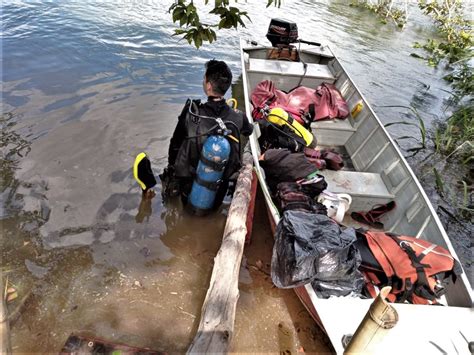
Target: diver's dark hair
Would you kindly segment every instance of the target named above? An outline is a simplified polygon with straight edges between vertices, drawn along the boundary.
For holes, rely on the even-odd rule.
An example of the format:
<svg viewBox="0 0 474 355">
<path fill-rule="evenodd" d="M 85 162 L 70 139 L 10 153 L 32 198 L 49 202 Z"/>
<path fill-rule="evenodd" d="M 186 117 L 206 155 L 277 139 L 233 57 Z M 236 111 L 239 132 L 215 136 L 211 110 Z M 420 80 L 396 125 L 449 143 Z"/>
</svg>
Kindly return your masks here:
<svg viewBox="0 0 474 355">
<path fill-rule="evenodd" d="M 212 88 L 215 93 L 223 96 L 229 88 L 232 82 L 232 74 L 230 69 L 227 64 L 223 61 L 218 61 L 213 59 L 205 63 L 206 70 L 205 75 L 207 81 L 211 83 Z"/>
</svg>

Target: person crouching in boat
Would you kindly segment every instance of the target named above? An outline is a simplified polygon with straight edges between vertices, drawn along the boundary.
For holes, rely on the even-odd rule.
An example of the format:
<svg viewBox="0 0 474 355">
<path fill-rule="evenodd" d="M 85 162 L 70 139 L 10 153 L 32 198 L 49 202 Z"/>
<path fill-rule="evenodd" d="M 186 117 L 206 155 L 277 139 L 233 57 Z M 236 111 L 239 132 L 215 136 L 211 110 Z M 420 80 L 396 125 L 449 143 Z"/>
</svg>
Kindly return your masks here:
<svg viewBox="0 0 474 355">
<path fill-rule="evenodd" d="M 226 103 L 224 96 L 232 82 L 232 74 L 230 69 L 224 61 L 210 60 L 205 65 L 205 72 L 203 80 L 203 89 L 208 101 L 202 104 L 200 100 L 188 100 L 179 116 L 178 121 L 169 145 L 168 165 L 160 176 L 163 186 L 162 193 L 164 199 L 171 196 L 181 195 L 183 204 L 196 205 L 197 209 L 206 210 L 212 210 L 220 206 L 227 192 L 230 182 L 235 183 L 241 163 L 240 154 L 241 136 L 249 136 L 252 132 L 253 127 L 249 122 L 245 114 L 232 108 Z M 220 156 L 215 150 L 227 151 L 226 156 Z M 205 200 L 204 204 L 211 204 L 212 206 L 199 206 L 200 201 Z M 223 147 L 219 148 L 220 143 Z"/>
</svg>

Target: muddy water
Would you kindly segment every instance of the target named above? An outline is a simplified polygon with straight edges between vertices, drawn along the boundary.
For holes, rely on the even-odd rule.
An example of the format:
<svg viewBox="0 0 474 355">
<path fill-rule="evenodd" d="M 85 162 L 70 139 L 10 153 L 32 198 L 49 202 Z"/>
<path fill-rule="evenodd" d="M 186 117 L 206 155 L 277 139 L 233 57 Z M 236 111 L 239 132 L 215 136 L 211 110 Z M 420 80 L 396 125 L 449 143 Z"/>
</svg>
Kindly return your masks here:
<svg viewBox="0 0 474 355">
<path fill-rule="evenodd" d="M 181 107 L 187 97 L 200 98 L 203 63 L 212 58 L 225 59 L 231 66 L 236 78 L 241 71 L 237 37 L 255 35 L 262 43 L 270 17 L 283 17 L 298 22 L 302 38 L 331 42 L 347 68 L 385 123 L 403 118 L 406 112 L 382 106 L 414 104 L 426 117 L 428 126 L 442 111 L 445 86 L 439 79 L 442 74 L 409 57 L 411 43 L 433 34 L 427 22 L 413 10 L 410 24 L 404 32 L 381 24 L 369 13 L 352 8 L 339 1 L 312 1 L 290 2 L 281 9 L 265 10 L 264 3 L 247 5 L 254 22 L 241 32 L 223 30 L 219 42 L 196 50 L 170 36 L 173 29 L 167 9 L 171 2 L 53 2 L 13 1 L 2 5 L 2 37 L 1 200 L 0 208 L 2 268 L 19 291 L 19 299 L 10 305 L 11 312 L 24 299 L 23 305 L 12 321 L 12 339 L 15 352 L 57 352 L 69 334 L 77 331 L 138 346 L 147 346 L 159 350 L 182 352 L 187 348 L 198 325 L 200 309 L 208 284 L 214 256 L 219 247 L 228 203 L 217 213 L 204 219 L 186 215 L 178 202 L 164 205 L 158 195 L 149 205 L 142 203 L 130 169 L 135 155 L 143 150 L 148 152 L 157 173 L 166 165 L 167 145 Z M 321 334 L 291 292 L 273 288 L 267 274 L 272 239 L 264 214 L 258 211 L 252 246 L 246 248 L 240 283 L 241 294 L 236 320 L 234 351 L 244 352 L 315 351 L 329 351 Z M 392 127 L 394 135 L 406 135 L 401 128 Z M 460 250 L 466 251 L 466 238 L 461 237 Z"/>
</svg>

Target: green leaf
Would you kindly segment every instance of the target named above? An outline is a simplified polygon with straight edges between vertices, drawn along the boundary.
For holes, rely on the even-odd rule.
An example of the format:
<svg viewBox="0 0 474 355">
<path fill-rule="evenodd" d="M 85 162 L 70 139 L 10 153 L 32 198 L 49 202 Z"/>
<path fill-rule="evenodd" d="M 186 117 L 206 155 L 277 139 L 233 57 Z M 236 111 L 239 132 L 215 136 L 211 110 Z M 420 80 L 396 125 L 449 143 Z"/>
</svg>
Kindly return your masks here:
<svg viewBox="0 0 474 355">
<path fill-rule="evenodd" d="M 183 8 L 179 7 L 176 7 L 173 12 L 172 15 L 173 22 L 175 22 L 177 21 L 183 16 L 184 12 Z"/>
<path fill-rule="evenodd" d="M 228 12 L 228 10 L 226 8 L 222 7 L 217 7 L 215 8 L 208 13 L 219 15 L 222 16 Z"/>
<path fill-rule="evenodd" d="M 463 164 L 467 164 L 471 161 L 474 160 L 474 155 L 473 155 L 469 157 L 463 161 Z"/>
<path fill-rule="evenodd" d="M 187 33 L 183 38 L 187 40 L 189 44 L 191 44 L 193 39 L 192 34 L 191 32 L 187 31 Z"/>
<path fill-rule="evenodd" d="M 444 192 L 444 186 L 443 181 L 441 177 L 436 168 L 433 168 L 434 176 L 435 174 L 436 187 L 439 192 L 439 193 L 443 194 Z"/>
<path fill-rule="evenodd" d="M 218 40 L 217 39 L 217 35 L 215 31 L 211 29 L 210 28 L 210 32 L 214 41 Z"/>
<path fill-rule="evenodd" d="M 173 36 L 177 35 L 181 35 L 187 32 L 186 30 L 182 29 L 175 29 L 174 32 Z"/>
<path fill-rule="evenodd" d="M 238 17 L 238 19 L 237 19 L 239 24 L 243 27 L 245 28 L 246 26 L 242 19 L 240 18 L 242 17 Z"/>
<path fill-rule="evenodd" d="M 202 41 L 201 33 L 196 32 L 196 36 L 194 37 L 194 41 L 196 48 L 198 48 L 202 46 L 203 39 Z"/>
<path fill-rule="evenodd" d="M 193 3 L 191 2 L 186 8 L 186 14 L 187 16 L 191 15 L 191 14 L 196 12 L 196 9 Z"/>
<path fill-rule="evenodd" d="M 187 24 L 187 17 L 183 12 L 183 15 L 180 19 L 180 24 L 181 28 L 186 22 Z"/>
<path fill-rule="evenodd" d="M 207 42 L 205 41 L 209 42 L 209 33 L 207 29 L 205 31 L 204 29 L 201 33 L 200 31 L 202 38 L 203 42 Z"/>
<path fill-rule="evenodd" d="M 410 56 L 413 57 L 420 59 L 425 59 L 424 57 L 418 54 L 414 53 L 410 53 Z"/>
<path fill-rule="evenodd" d="M 233 27 L 232 26 L 230 18 L 226 17 L 223 17 L 219 23 L 218 27 L 219 29 L 223 28 L 227 28 L 226 29 Z"/>
</svg>

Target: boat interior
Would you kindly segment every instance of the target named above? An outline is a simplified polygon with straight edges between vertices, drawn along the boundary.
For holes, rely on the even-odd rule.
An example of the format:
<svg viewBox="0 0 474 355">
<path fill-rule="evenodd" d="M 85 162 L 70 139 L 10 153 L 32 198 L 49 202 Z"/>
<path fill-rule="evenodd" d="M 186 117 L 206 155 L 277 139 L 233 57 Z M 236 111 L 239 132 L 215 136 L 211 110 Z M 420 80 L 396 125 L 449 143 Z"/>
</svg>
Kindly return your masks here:
<svg viewBox="0 0 474 355">
<path fill-rule="evenodd" d="M 376 205 L 395 201 L 397 207 L 381 219 L 386 231 L 423 238 L 446 248 L 455 256 L 454 250 L 436 214 L 421 186 L 392 139 L 369 105 L 338 60 L 327 46 L 301 46 L 299 62 L 266 59 L 269 48 L 244 42 L 242 46 L 243 53 L 242 57 L 244 88 L 246 93 L 247 115 L 251 112 L 249 94 L 261 80 L 272 80 L 278 89 L 288 92 L 299 84 L 307 87 L 315 88 L 324 82 L 332 83 L 340 90 L 351 111 L 358 102 L 363 102 L 363 108 L 354 119 L 351 114 L 347 119 L 324 120 L 312 123 L 312 130 L 317 139 L 318 147 L 333 147 L 345 157 L 345 167 L 340 171 L 321 170 L 328 184 L 328 190 L 335 193 L 349 193 L 352 197 L 352 204 L 343 221 L 345 226 L 362 227 L 349 216 L 351 211 L 368 211 Z M 463 274 L 463 282 L 456 282 L 446 293 L 446 302 L 453 306 L 472 307 L 468 278 Z M 256 151 L 256 156 L 260 156 L 258 143 L 254 143 Z M 264 177 L 264 173 L 256 161 L 256 168 Z M 272 213 L 278 224 L 278 212 L 272 211 Z M 257 139 L 260 133 L 257 127 L 256 132 Z"/>
</svg>

